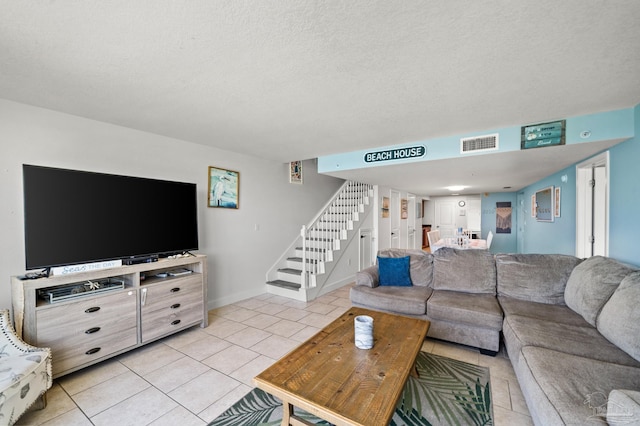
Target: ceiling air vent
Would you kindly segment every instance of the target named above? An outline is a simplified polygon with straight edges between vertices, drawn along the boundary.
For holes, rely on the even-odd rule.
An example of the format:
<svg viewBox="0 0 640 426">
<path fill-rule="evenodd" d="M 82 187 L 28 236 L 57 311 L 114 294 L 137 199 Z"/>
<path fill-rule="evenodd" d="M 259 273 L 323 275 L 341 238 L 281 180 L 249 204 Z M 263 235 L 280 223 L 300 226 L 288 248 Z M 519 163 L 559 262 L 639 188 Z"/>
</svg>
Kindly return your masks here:
<svg viewBox="0 0 640 426">
<path fill-rule="evenodd" d="M 475 136 L 476 137 L 462 138 L 460 139 L 461 145 L 461 154 L 476 152 L 487 151 L 491 151 L 498 150 L 499 140 L 499 134 L 489 134 L 491 135 Z"/>
</svg>

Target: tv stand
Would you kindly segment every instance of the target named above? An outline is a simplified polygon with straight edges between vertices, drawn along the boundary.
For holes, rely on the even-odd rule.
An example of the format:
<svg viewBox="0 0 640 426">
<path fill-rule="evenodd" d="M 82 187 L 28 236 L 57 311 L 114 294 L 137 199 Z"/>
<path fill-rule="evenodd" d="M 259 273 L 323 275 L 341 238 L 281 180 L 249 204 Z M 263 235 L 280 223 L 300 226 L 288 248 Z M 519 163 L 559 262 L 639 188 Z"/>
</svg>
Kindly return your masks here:
<svg viewBox="0 0 640 426">
<path fill-rule="evenodd" d="M 56 378 L 128 351 L 198 324 L 203 328 L 208 325 L 206 256 L 195 255 L 172 259 L 161 259 L 155 262 L 130 265 L 81 273 L 29 280 L 11 277 L 13 310 L 16 332 L 31 345 L 51 348 L 53 356 L 53 377 Z M 172 274 L 168 272 L 185 269 L 193 272 L 186 274 Z"/>
</svg>

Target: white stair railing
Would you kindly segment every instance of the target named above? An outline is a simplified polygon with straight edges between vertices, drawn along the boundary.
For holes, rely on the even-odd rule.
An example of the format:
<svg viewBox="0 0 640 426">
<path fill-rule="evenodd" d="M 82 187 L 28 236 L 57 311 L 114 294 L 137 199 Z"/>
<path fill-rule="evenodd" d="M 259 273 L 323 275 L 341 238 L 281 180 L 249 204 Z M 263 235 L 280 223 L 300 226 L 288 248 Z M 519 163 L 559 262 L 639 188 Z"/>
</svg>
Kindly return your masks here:
<svg viewBox="0 0 640 426">
<path fill-rule="evenodd" d="M 333 251 L 340 249 L 340 239 L 347 239 L 347 231 L 353 228 L 353 221 L 358 219 L 359 213 L 364 210 L 364 204 L 368 202 L 368 197 L 373 187 L 367 184 L 351 181 L 347 181 L 341 189 L 310 224 L 302 227 L 300 234 L 302 241 L 302 263 L 301 284 L 302 288 L 316 287 L 316 275 L 324 273 L 325 263 L 333 260 Z"/>
</svg>

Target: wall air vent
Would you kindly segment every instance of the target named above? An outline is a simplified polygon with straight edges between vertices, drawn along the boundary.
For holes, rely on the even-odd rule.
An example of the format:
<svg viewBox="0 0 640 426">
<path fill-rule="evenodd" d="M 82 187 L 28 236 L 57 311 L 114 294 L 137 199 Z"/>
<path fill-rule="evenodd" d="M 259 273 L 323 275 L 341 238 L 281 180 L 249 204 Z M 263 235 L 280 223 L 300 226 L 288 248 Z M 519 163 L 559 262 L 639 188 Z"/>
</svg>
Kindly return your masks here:
<svg viewBox="0 0 640 426">
<path fill-rule="evenodd" d="M 486 151 L 493 151 L 498 150 L 499 142 L 499 134 L 491 134 L 489 135 L 477 136 L 466 138 L 460 138 L 461 146 L 461 154 L 472 153 Z"/>
</svg>

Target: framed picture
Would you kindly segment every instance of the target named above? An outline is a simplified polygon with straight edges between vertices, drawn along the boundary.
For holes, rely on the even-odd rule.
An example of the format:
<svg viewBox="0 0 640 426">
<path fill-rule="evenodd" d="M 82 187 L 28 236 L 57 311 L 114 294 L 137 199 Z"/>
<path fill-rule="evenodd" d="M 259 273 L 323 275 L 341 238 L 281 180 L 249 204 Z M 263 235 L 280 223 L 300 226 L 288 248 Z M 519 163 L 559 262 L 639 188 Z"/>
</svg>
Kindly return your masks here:
<svg viewBox="0 0 640 426">
<path fill-rule="evenodd" d="M 404 198 L 402 199 L 401 200 L 401 219 L 407 219 L 408 217 L 408 200 Z"/>
<path fill-rule="evenodd" d="M 532 196 L 531 194 L 531 217 L 535 218 L 536 216 L 536 198 L 534 193 Z"/>
<path fill-rule="evenodd" d="M 302 161 L 291 161 L 289 167 L 289 183 L 301 184 L 303 183 L 302 166 Z"/>
<path fill-rule="evenodd" d="M 239 172 L 210 166 L 208 180 L 208 207 L 225 208 L 238 209 L 239 199 Z"/>
<path fill-rule="evenodd" d="M 389 206 L 389 197 L 384 197 L 382 198 L 381 217 L 384 218 L 389 218 L 389 211 L 390 213 Z"/>
<path fill-rule="evenodd" d="M 555 187 L 554 198 L 554 217 L 560 217 L 560 213 L 561 195 L 561 188 L 559 187 Z"/>
<path fill-rule="evenodd" d="M 554 222 L 554 187 L 550 186 L 537 191 L 535 195 L 536 199 L 536 220 L 544 222 Z"/>
</svg>

